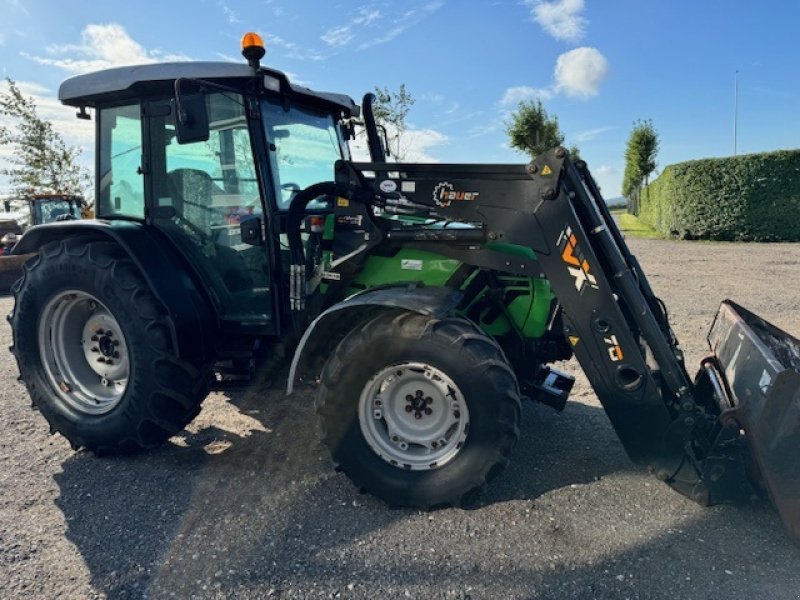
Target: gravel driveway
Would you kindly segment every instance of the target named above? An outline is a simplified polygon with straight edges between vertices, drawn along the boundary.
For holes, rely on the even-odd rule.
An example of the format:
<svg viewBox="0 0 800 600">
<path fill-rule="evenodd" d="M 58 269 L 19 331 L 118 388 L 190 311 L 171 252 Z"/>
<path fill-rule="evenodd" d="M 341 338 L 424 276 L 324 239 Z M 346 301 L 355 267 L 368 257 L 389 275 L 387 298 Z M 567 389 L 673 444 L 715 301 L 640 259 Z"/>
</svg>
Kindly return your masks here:
<svg viewBox="0 0 800 600">
<path fill-rule="evenodd" d="M 542 405 L 524 405 L 521 439 L 508 468 L 474 510 L 447 509 L 430 513 L 389 509 L 371 497 L 359 495 L 344 476 L 333 472 L 319 442 L 309 390 L 287 399 L 279 389 L 212 395 L 189 430 L 158 451 L 135 457 L 98 459 L 84 452 L 74 453 L 63 438 L 47 435 L 47 423 L 33 411 L 9 353 L 0 354 L 0 598 L 406 598 L 800 598 L 800 552 L 785 536 L 776 512 L 769 505 L 703 508 L 688 501 L 630 463 L 576 362 L 565 367 L 580 375 L 572 401 L 561 415 Z M 732 298 L 789 331 L 800 332 L 800 244 L 742 245 L 635 240 L 630 243 L 666 304 L 691 366 L 704 352 L 704 336 L 721 298 Z M 10 344 L 9 326 L 0 325 L 0 348 Z M 12 300 L 0 297 L 0 314 L 9 312 Z"/>
</svg>

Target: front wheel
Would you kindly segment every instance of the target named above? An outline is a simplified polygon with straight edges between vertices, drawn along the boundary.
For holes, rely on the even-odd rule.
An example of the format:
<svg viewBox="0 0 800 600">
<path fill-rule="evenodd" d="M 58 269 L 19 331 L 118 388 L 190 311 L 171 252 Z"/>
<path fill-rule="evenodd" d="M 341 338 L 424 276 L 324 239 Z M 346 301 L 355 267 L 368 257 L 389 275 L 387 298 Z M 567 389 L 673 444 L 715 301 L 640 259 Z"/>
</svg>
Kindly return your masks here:
<svg viewBox="0 0 800 600">
<path fill-rule="evenodd" d="M 517 381 L 498 345 L 467 321 L 453 318 L 440 320 L 414 313 L 388 312 L 348 333 L 324 368 L 316 407 L 322 422 L 325 443 L 334 460 L 358 487 L 379 497 L 392 505 L 428 508 L 469 503 L 502 470 L 517 439 L 520 403 Z"/>
<path fill-rule="evenodd" d="M 51 431 L 63 434 L 75 448 L 84 447 L 101 454 L 153 448 L 184 428 L 199 411 L 201 403 L 207 393 L 207 376 L 202 367 L 180 360 L 172 338 L 170 317 L 126 254 L 114 243 L 75 238 L 47 244 L 25 268 L 23 278 L 14 285 L 15 307 L 10 318 L 14 339 L 13 349 L 19 369 L 33 402 L 50 424 Z"/>
</svg>

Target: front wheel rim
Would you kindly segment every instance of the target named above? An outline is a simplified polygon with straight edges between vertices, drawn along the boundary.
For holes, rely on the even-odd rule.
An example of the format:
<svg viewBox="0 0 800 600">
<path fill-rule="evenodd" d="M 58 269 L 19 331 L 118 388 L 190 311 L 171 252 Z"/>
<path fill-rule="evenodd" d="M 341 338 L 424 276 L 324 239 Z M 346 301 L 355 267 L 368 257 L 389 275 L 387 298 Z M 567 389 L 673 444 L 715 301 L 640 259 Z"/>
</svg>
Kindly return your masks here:
<svg viewBox="0 0 800 600">
<path fill-rule="evenodd" d="M 408 470 L 428 470 L 440 467 L 453 460 L 463 447 L 469 431 L 469 413 L 463 394 L 450 377 L 442 371 L 428 364 L 416 362 L 405 362 L 384 368 L 366 383 L 359 400 L 359 421 L 362 434 L 370 448 L 385 461 L 394 466 Z"/>
<path fill-rule="evenodd" d="M 57 294 L 46 304 L 39 321 L 38 342 L 43 367 L 54 392 L 70 408 L 83 414 L 100 415 L 110 412 L 119 404 L 127 387 L 130 370 L 130 360 L 126 342 L 121 326 L 108 308 L 93 295 L 81 291 L 69 290 Z"/>
</svg>

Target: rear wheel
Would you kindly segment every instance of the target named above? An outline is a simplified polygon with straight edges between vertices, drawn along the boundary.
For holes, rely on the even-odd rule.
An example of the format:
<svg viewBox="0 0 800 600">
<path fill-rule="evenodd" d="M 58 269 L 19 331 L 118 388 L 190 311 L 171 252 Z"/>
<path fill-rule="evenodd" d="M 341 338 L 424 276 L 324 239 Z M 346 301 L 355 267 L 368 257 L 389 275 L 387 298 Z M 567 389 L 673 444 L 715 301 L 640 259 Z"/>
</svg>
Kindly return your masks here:
<svg viewBox="0 0 800 600">
<path fill-rule="evenodd" d="M 21 376 L 35 405 L 49 422 L 52 431 L 62 433 L 75 448 L 85 447 L 97 453 L 111 453 L 156 447 L 184 428 L 200 410 L 200 404 L 207 394 L 207 370 L 179 359 L 172 339 L 170 317 L 126 254 L 115 243 L 70 239 L 47 244 L 26 267 L 23 278 L 14 285 L 15 307 L 10 319 L 14 336 L 14 350 Z"/>
<path fill-rule="evenodd" d="M 520 403 L 517 382 L 499 347 L 470 323 L 460 319 L 439 320 L 418 314 L 389 312 L 352 331 L 342 342 L 324 367 L 317 405 L 327 446 L 335 462 L 361 488 L 394 505 L 428 508 L 469 502 L 502 470 L 518 437 Z"/>
</svg>

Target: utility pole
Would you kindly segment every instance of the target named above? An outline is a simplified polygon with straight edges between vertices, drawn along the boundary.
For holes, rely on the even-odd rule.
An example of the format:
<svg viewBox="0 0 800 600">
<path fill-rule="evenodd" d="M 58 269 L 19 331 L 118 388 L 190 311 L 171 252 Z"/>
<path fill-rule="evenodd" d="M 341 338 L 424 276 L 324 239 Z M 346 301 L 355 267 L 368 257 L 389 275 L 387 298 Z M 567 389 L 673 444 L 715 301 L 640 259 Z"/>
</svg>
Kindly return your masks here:
<svg viewBox="0 0 800 600">
<path fill-rule="evenodd" d="M 733 155 L 736 156 L 738 147 L 738 94 L 739 90 L 738 79 L 739 72 L 737 68 L 735 75 L 735 83 L 734 106 L 734 150 Z"/>
</svg>

